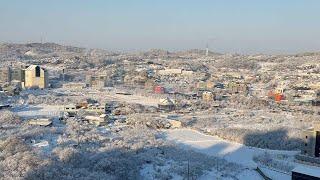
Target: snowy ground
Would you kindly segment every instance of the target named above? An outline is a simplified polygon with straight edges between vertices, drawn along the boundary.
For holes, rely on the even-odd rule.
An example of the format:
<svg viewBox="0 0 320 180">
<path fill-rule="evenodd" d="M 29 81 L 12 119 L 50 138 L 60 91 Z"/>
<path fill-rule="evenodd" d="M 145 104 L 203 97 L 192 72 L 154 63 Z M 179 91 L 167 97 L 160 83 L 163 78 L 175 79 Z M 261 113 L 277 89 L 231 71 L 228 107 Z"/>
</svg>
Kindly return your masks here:
<svg viewBox="0 0 320 180">
<path fill-rule="evenodd" d="M 126 95 L 120 94 L 116 94 L 117 90 L 112 88 L 112 89 L 101 91 L 96 90 L 92 89 L 86 89 L 80 92 L 79 91 L 75 91 L 73 92 L 62 89 L 55 90 L 55 92 L 66 94 L 67 94 L 71 97 L 79 97 L 81 98 L 85 96 L 86 97 L 90 98 L 97 99 L 102 102 L 105 101 L 111 101 L 109 100 L 116 101 L 125 102 L 131 104 L 139 104 L 147 106 L 157 106 L 159 101 L 159 98 L 149 97 L 136 94 Z"/>
<path fill-rule="evenodd" d="M 12 111 L 16 113 L 19 116 L 23 118 L 27 118 L 44 117 L 48 118 L 53 117 L 58 117 L 62 115 L 63 110 L 63 106 L 59 105 L 35 105 L 37 106 L 29 105 L 21 105 L 23 106 L 18 106 L 13 108 Z"/>
<path fill-rule="evenodd" d="M 143 96 L 137 95 L 126 95 L 116 94 L 100 93 L 101 97 L 104 97 L 119 101 L 123 101 L 129 103 L 135 103 L 147 106 L 152 106 L 157 107 L 159 101 L 160 100 L 155 98 Z"/>
<path fill-rule="evenodd" d="M 279 154 L 294 155 L 298 152 L 294 151 L 284 151 L 268 150 L 250 147 L 245 146 L 241 144 L 236 143 L 223 140 L 218 137 L 210 136 L 201 133 L 194 130 L 186 129 L 176 129 L 170 130 L 165 131 L 166 139 L 175 141 L 183 146 L 192 148 L 196 150 L 212 156 L 222 157 L 227 160 L 231 162 L 238 163 L 249 168 L 254 169 L 258 166 L 253 160 L 253 157 L 263 154 L 267 152 L 273 154 Z"/>
<path fill-rule="evenodd" d="M 194 130 L 188 129 L 175 129 L 173 130 L 168 130 L 164 131 L 165 139 L 173 141 L 186 148 L 190 148 L 198 152 L 204 153 L 209 155 L 222 158 L 230 162 L 236 163 L 246 167 L 252 170 L 259 166 L 253 159 L 256 156 L 262 155 L 266 153 L 277 155 L 286 155 L 293 156 L 299 152 L 295 151 L 285 151 L 269 150 L 250 147 L 240 144 L 223 140 L 218 137 L 210 136 L 201 133 Z M 268 169 L 269 168 L 262 168 L 262 171 L 274 179 L 291 179 L 290 175 Z M 252 176 L 245 173 L 241 179 L 251 179 Z M 210 176 L 210 173 L 207 175 Z"/>
</svg>

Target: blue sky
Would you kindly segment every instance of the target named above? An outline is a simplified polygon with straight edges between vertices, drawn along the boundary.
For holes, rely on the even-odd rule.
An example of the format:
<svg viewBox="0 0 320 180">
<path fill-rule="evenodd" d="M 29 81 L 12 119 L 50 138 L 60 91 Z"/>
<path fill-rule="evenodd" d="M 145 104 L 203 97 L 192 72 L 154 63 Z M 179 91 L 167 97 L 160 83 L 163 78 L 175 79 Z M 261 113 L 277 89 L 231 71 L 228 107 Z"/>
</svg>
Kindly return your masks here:
<svg viewBox="0 0 320 180">
<path fill-rule="evenodd" d="M 128 51 L 135 50 L 145 50 L 155 48 L 161 48 L 169 50 L 180 50 L 196 48 L 205 48 L 207 42 L 211 51 L 238 53 L 294 53 L 308 51 L 320 51 L 320 0 L 314 0 L 152 0 L 41 0 L 0 0 L 0 42 L 15 42 L 19 43 L 44 41 L 86 47 Z"/>
</svg>

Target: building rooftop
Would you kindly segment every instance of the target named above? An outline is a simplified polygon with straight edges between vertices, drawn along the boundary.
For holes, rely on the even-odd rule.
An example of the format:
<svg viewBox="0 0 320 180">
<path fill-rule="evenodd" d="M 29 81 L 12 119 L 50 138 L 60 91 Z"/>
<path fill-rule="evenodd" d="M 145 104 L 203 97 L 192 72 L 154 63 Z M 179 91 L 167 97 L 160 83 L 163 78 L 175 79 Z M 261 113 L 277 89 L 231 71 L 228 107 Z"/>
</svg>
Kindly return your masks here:
<svg viewBox="0 0 320 180">
<path fill-rule="evenodd" d="M 31 119 L 33 120 L 29 120 L 28 124 L 31 125 L 37 125 L 44 126 L 48 126 L 52 124 L 52 121 L 48 119 L 36 119 L 38 120 Z"/>
<path fill-rule="evenodd" d="M 36 65 L 30 65 L 30 66 L 25 69 L 27 70 L 32 70 L 38 66 Z"/>
<path fill-rule="evenodd" d="M 305 165 L 301 165 L 299 166 L 298 166 L 291 171 L 294 172 L 303 174 L 311 176 L 320 178 L 320 167 L 310 166 Z"/>
<path fill-rule="evenodd" d="M 159 104 L 160 105 L 174 105 L 174 102 L 169 98 L 163 98 L 165 99 L 160 99 Z"/>
</svg>

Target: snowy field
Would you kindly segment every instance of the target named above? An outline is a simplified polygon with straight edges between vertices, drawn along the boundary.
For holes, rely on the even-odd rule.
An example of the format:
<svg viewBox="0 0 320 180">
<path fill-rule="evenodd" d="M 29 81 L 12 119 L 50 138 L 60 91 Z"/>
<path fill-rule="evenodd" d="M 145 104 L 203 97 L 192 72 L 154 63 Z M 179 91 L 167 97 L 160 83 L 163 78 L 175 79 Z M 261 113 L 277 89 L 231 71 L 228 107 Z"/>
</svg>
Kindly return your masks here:
<svg viewBox="0 0 320 180">
<path fill-rule="evenodd" d="M 209 136 L 201 133 L 194 130 L 188 129 L 176 129 L 172 130 L 168 130 L 164 131 L 165 139 L 175 142 L 185 148 L 189 148 L 202 153 L 212 156 L 222 158 L 230 162 L 236 163 L 246 167 L 249 169 L 253 170 L 258 167 L 267 175 L 273 179 L 291 179 L 290 174 L 281 172 L 276 170 L 277 169 L 272 170 L 266 167 L 260 167 L 260 165 L 254 161 L 254 157 L 260 156 L 266 153 L 276 156 L 286 155 L 287 156 L 293 156 L 299 152 L 295 151 L 283 151 L 262 149 L 245 146 L 244 145 L 228 141 L 218 138 L 220 137 Z M 248 179 L 247 177 L 245 178 L 239 178 L 242 179 Z"/>
<path fill-rule="evenodd" d="M 14 107 L 12 111 L 22 118 L 27 118 L 48 117 L 46 118 L 54 117 L 58 117 L 62 115 L 63 110 L 63 106 L 59 105 L 24 105 L 20 106 Z"/>
<path fill-rule="evenodd" d="M 104 97 L 115 100 L 119 101 L 123 101 L 129 103 L 135 103 L 147 106 L 152 106 L 157 107 L 159 100 L 160 99 L 155 98 L 138 95 L 130 95 L 112 94 L 102 93 L 101 92 L 100 97 Z"/>
<path fill-rule="evenodd" d="M 126 95 L 120 94 L 116 94 L 117 90 L 112 88 L 107 90 L 101 91 L 96 90 L 92 89 L 84 89 L 83 91 L 79 92 L 80 91 L 75 91 L 73 92 L 62 89 L 55 90 L 55 92 L 59 93 L 68 94 L 70 98 L 71 97 L 76 98 L 81 98 L 85 96 L 85 97 L 89 98 L 96 99 L 100 102 L 114 101 L 125 102 L 131 104 L 140 104 L 146 106 L 152 106 L 157 107 L 159 100 L 159 98 L 149 97 L 141 95 L 136 94 Z"/>
<path fill-rule="evenodd" d="M 292 145 L 289 142 L 287 146 L 281 142 L 289 139 L 299 145 L 300 142 L 293 137 L 299 137 L 297 132 L 302 129 L 308 127 L 312 121 L 301 121 L 301 116 L 290 112 L 266 112 L 262 110 L 237 109 L 233 108 L 226 108 L 221 111 L 196 111 L 196 113 L 180 115 L 173 114 L 174 119 L 182 121 L 183 126 L 199 130 L 186 129 L 179 129 L 163 130 L 161 134 L 164 134 L 163 143 L 171 143 L 180 148 L 178 153 L 192 151 L 202 155 L 195 156 L 196 162 L 194 162 L 194 175 L 199 179 L 237 179 L 250 180 L 263 179 L 261 175 L 257 172 L 257 166 L 266 176 L 276 180 L 282 180 L 291 179 L 290 171 L 298 165 L 294 160 L 294 155 L 300 152 L 298 151 L 273 150 L 258 148 L 261 143 L 266 142 L 267 148 L 276 149 L 282 145 L 289 150 Z M 77 140 L 77 131 L 74 139 L 67 138 L 60 132 L 64 132 L 63 125 L 56 122 L 63 112 L 63 105 L 70 102 L 74 103 L 85 95 L 80 93 L 68 93 L 68 99 L 60 103 L 55 98 L 39 97 L 39 103 L 22 104 L 14 106 L 12 111 L 23 119 L 40 118 L 54 118 L 54 129 L 47 128 L 49 134 L 44 135 L 32 136 L 35 140 L 32 144 L 33 148 L 41 150 L 46 154 L 50 154 L 56 148 L 61 148 L 58 139 L 65 139 L 72 144 Z M 166 177 L 174 179 L 185 179 L 185 169 L 188 158 L 182 160 L 175 156 L 178 150 L 170 150 L 165 157 L 157 158 L 152 161 L 144 162 L 140 163 L 139 172 L 144 179 L 158 179 L 154 177 Z M 122 95 L 111 92 L 89 91 L 85 97 L 95 99 L 102 103 L 113 100 L 130 104 L 140 104 L 146 106 L 157 106 L 158 100 L 154 97 L 147 97 L 139 95 Z M 132 133 L 128 133 L 126 129 L 127 125 L 123 127 L 119 125 L 115 124 L 115 128 L 120 130 L 104 129 L 105 133 L 97 134 L 94 127 L 84 126 L 92 131 L 92 137 L 98 137 L 95 143 L 104 145 L 105 142 L 101 143 L 99 139 L 109 139 L 110 132 L 121 133 L 118 138 L 132 138 L 127 141 L 122 140 L 125 147 L 131 147 L 125 143 L 131 143 L 132 139 L 141 145 L 145 142 L 134 138 Z M 280 135 L 280 139 L 275 132 L 279 126 L 285 130 Z M 243 130 L 243 134 L 250 130 L 249 136 L 239 136 Z M 154 113 L 149 120 L 153 120 L 160 114 Z M 166 118 L 170 115 L 165 113 L 159 115 Z M 53 99 L 50 105 L 43 102 Z M 139 131 L 133 134 L 140 134 L 141 130 L 135 127 Z M 207 132 L 210 136 L 199 132 Z M 252 144 L 245 144 L 254 140 Z M 209 163 L 208 157 L 212 158 Z M 289 134 L 294 131 L 296 134 Z M 232 165 L 237 163 L 237 167 Z M 156 148 L 159 144 L 155 143 Z M 72 127 L 72 124 L 66 126 Z M 268 140 L 272 141 L 271 145 Z M 142 153 L 141 157 L 145 157 Z M 213 162 L 217 162 L 216 166 Z M 202 166 L 205 162 L 206 166 Z M 284 164 L 284 168 L 280 167 Z"/>
</svg>

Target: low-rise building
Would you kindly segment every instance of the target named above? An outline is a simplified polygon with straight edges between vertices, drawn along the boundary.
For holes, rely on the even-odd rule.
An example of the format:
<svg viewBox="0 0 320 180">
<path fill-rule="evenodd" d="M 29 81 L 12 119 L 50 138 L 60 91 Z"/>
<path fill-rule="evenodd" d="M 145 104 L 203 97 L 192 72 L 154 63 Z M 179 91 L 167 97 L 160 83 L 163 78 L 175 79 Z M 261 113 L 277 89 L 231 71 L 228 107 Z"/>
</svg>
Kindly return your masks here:
<svg viewBox="0 0 320 180">
<path fill-rule="evenodd" d="M 29 120 L 28 123 L 30 125 L 43 126 L 47 127 L 45 126 L 50 126 L 52 125 L 52 121 L 49 119 L 31 119 L 33 120 Z"/>
<path fill-rule="evenodd" d="M 16 81 L 25 82 L 25 70 L 22 68 L 11 68 L 11 81 L 15 81 L 14 80 Z"/>
<path fill-rule="evenodd" d="M 20 68 L 3 67 L 1 68 L 0 69 L 0 83 L 11 83 L 11 81 L 16 81 L 25 82 L 25 73 L 24 69 Z"/>
<path fill-rule="evenodd" d="M 247 84 L 246 83 L 234 82 L 230 82 L 229 84 L 228 82 L 227 88 L 228 90 L 231 94 L 242 93 L 248 94 L 249 90 L 249 88 Z"/>
<path fill-rule="evenodd" d="M 202 94 L 202 99 L 207 102 L 209 102 L 213 100 L 214 100 L 214 94 L 212 92 L 208 91 L 204 91 Z"/>
<path fill-rule="evenodd" d="M 183 76 L 190 76 L 194 75 L 194 72 L 192 71 L 183 70 L 181 74 Z"/>
<path fill-rule="evenodd" d="M 212 90 L 214 87 L 214 83 L 211 81 L 205 81 L 207 82 L 203 81 L 198 82 L 196 84 L 196 88 L 199 90 Z"/>
<path fill-rule="evenodd" d="M 107 86 L 108 82 L 109 80 L 110 82 L 110 77 L 106 74 L 96 74 L 94 75 L 87 75 L 86 78 L 86 82 L 90 87 L 97 88 L 102 88 Z"/>
<path fill-rule="evenodd" d="M 157 85 L 159 86 L 155 86 L 154 89 L 154 93 L 158 94 L 162 94 L 165 93 L 165 88 L 161 86 Z"/>
<path fill-rule="evenodd" d="M 311 166 L 301 165 L 299 166 L 298 166 L 292 170 L 292 180 L 320 180 L 320 167 Z"/>
<path fill-rule="evenodd" d="M 158 106 L 159 110 L 167 111 L 171 111 L 175 109 L 175 106 L 174 101 L 169 98 L 163 98 L 165 99 L 160 99 L 160 102 L 159 100 Z"/>
<path fill-rule="evenodd" d="M 9 83 L 11 82 L 11 68 L 9 67 L 4 67 L 0 69 L 0 84 Z"/>
<path fill-rule="evenodd" d="M 7 104 L 3 105 L 5 104 L 0 104 L 0 110 L 4 109 L 8 109 L 11 108 L 11 105 Z"/>
<path fill-rule="evenodd" d="M 48 87 L 48 74 L 46 70 L 37 65 L 32 65 L 25 69 L 25 82 L 24 84 L 25 88 L 38 88 L 43 89 Z"/>
<path fill-rule="evenodd" d="M 312 99 L 312 105 L 315 106 L 320 106 L 320 91 L 317 91 L 316 93 L 316 97 L 313 101 Z"/>
<path fill-rule="evenodd" d="M 83 118 L 91 124 L 93 124 L 97 126 L 102 126 L 107 124 L 107 116 L 106 114 L 102 114 L 99 116 L 86 116 Z"/>
<path fill-rule="evenodd" d="M 124 78 L 124 83 L 127 85 L 137 85 L 144 86 L 147 80 L 148 80 L 147 73 L 148 72 L 143 71 L 141 72 L 139 72 L 127 74 Z"/>
<path fill-rule="evenodd" d="M 303 142 L 302 146 L 301 153 L 296 156 L 297 159 L 303 162 L 311 163 L 316 164 L 320 164 L 320 123 L 315 123 L 313 128 L 303 131 Z"/>
<path fill-rule="evenodd" d="M 89 104 L 85 106 L 79 106 L 79 104 L 77 105 L 68 105 L 64 106 L 64 112 L 71 116 L 73 116 L 75 115 L 81 110 L 88 113 L 103 114 L 106 112 L 106 108 L 105 106 Z"/>
<path fill-rule="evenodd" d="M 304 144 L 302 150 L 302 154 L 305 155 L 313 157 L 317 157 L 320 158 L 320 123 L 315 123 L 313 128 L 305 131 L 303 133 Z"/>
<path fill-rule="evenodd" d="M 75 107 L 77 106 L 72 104 L 70 105 L 66 105 L 64 106 L 64 110 L 65 116 L 70 117 L 72 117 L 76 115 L 78 111 L 77 107 Z"/>
<path fill-rule="evenodd" d="M 106 107 L 105 106 L 93 105 L 89 105 L 85 110 L 84 108 L 85 111 L 92 112 L 96 113 L 101 114 L 105 113 L 106 109 Z"/>
</svg>

